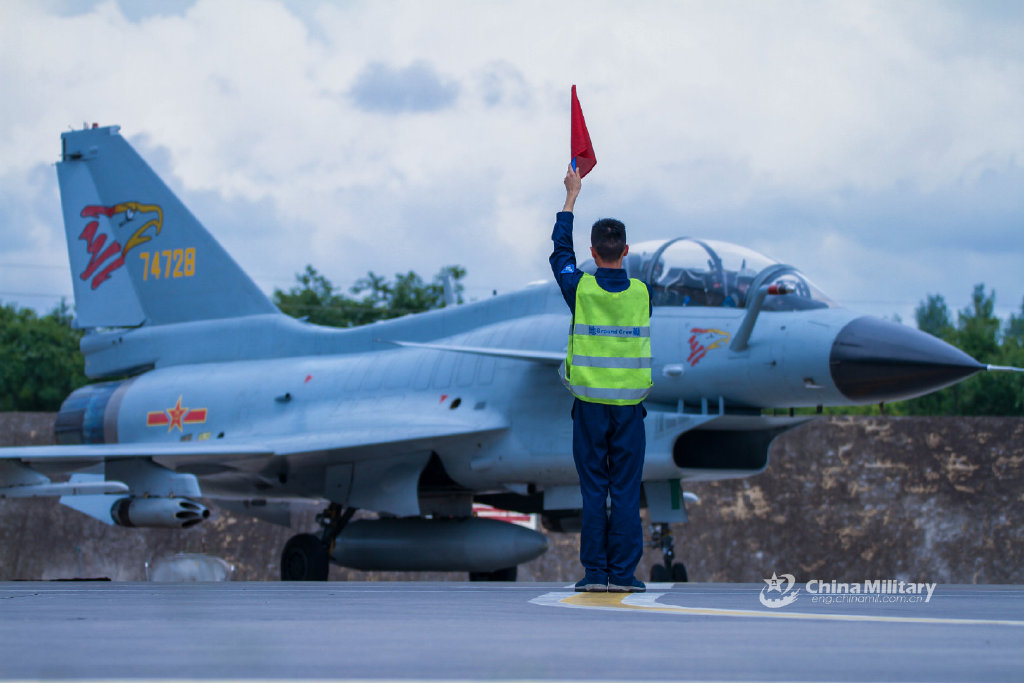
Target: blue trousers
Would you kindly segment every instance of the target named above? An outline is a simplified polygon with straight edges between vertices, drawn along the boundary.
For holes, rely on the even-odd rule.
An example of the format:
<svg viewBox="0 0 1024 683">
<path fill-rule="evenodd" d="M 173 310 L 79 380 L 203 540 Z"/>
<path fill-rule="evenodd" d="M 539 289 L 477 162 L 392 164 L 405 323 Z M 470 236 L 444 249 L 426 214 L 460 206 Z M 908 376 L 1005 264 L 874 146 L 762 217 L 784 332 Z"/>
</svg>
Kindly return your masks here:
<svg viewBox="0 0 1024 683">
<path fill-rule="evenodd" d="M 646 442 L 644 423 L 646 412 L 642 404 L 623 406 L 605 405 L 576 399 L 573 406 L 573 455 L 580 482 L 583 503 L 580 548 L 580 559 L 588 577 L 599 582 L 607 578 L 614 583 L 629 584 L 643 553 L 643 535 L 639 512 L 642 476 Z M 610 496 L 610 508 L 606 504 Z"/>
</svg>

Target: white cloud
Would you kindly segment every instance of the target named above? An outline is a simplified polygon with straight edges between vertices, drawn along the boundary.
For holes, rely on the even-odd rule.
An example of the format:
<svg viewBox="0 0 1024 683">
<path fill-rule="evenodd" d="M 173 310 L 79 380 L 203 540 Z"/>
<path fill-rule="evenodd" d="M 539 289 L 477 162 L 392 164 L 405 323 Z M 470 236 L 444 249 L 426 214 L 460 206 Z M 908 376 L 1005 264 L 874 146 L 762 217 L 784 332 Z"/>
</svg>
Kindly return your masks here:
<svg viewBox="0 0 1024 683">
<path fill-rule="evenodd" d="M 1019 230 L 1024 217 L 1019 181 L 1024 150 L 1024 24 L 1019 12 L 996 17 L 966 5 L 913 2 L 480 3 L 471 1 L 364 3 L 199 0 L 164 13 L 139 11 L 127 18 L 113 0 L 68 15 L 53 4 L 0 2 L 0 79 L 6 90 L 0 113 L 0 239 L 29 241 L 0 255 L 0 262 L 64 260 L 58 209 L 40 209 L 56 192 L 40 192 L 35 168 L 57 157 L 59 132 L 84 120 L 118 124 L 266 290 L 286 285 L 308 261 L 344 285 L 371 269 L 384 273 L 414 269 L 428 277 L 446 262 L 466 264 L 474 291 L 506 290 L 545 276 L 550 223 L 561 202 L 561 180 L 568 147 L 568 85 L 577 82 L 599 161 L 578 205 L 580 222 L 616 213 L 630 224 L 634 238 L 704 233 L 750 244 L 806 268 L 832 294 L 861 291 L 865 283 L 889 282 L 887 303 L 917 301 L 930 291 L 944 293 L 954 309 L 971 295 L 967 279 L 996 286 L 1001 310 L 1016 308 L 1023 291 L 1008 262 L 1024 266 Z M 442 107 L 368 112 L 350 93 L 372 75 L 411 75 L 412 64 L 449 95 Z M 22 291 L 10 269 L 0 268 L 0 292 Z M 986 224 L 963 226 L 951 217 L 976 215 Z M 11 213 L 24 216 L 28 227 L 11 225 Z"/>
</svg>

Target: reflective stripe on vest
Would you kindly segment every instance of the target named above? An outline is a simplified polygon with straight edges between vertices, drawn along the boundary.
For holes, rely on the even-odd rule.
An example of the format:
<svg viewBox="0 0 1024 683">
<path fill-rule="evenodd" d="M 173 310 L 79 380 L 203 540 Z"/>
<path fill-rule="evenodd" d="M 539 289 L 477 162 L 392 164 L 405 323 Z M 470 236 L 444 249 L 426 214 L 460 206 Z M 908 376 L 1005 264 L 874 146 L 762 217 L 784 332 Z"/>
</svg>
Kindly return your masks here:
<svg viewBox="0 0 1024 683">
<path fill-rule="evenodd" d="M 652 361 L 651 357 L 639 358 L 607 357 L 574 355 L 572 359 L 572 363 L 574 367 L 618 368 L 635 369 L 652 368 Z"/>
<path fill-rule="evenodd" d="M 649 293 L 641 281 L 631 278 L 629 288 L 621 292 L 608 292 L 603 290 L 592 275 L 584 274 L 577 285 L 575 314 L 570 331 L 566 360 L 560 372 L 563 383 L 576 397 L 586 401 L 616 405 L 632 405 L 641 402 L 650 392 L 652 386 L 649 315 Z"/>
</svg>

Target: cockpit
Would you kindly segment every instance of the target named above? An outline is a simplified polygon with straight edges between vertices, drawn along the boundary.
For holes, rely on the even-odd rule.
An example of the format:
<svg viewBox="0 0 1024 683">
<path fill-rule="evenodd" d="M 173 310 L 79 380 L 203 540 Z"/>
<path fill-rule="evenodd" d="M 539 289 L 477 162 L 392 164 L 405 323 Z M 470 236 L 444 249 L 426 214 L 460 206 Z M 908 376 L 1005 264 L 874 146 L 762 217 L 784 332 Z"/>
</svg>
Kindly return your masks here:
<svg viewBox="0 0 1024 683">
<path fill-rule="evenodd" d="M 835 303 L 794 267 L 779 263 L 753 250 L 727 242 L 689 238 L 678 238 L 666 241 L 649 241 L 631 245 L 623 264 L 629 276 L 649 284 L 654 306 L 745 307 L 751 295 L 763 286 L 786 285 L 789 294 L 767 297 L 762 309 L 768 311 L 791 311 L 835 307 Z M 592 259 L 580 265 L 585 272 L 593 273 L 597 269 Z"/>
</svg>

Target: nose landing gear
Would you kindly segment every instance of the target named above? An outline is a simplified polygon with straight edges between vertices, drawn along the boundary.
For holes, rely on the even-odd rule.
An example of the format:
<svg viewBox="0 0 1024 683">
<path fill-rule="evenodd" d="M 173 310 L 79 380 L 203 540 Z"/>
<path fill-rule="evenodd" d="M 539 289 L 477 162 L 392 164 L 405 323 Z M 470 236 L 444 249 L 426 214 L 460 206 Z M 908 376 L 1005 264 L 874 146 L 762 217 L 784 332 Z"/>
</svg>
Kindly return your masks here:
<svg viewBox="0 0 1024 683">
<path fill-rule="evenodd" d="M 674 548 L 674 541 L 669 523 L 651 524 L 651 539 L 648 545 L 660 549 L 663 555 L 663 563 L 652 566 L 650 577 L 650 582 L 687 582 L 688 578 L 685 566 L 682 562 L 674 562 L 675 555 Z"/>
</svg>

